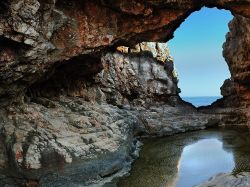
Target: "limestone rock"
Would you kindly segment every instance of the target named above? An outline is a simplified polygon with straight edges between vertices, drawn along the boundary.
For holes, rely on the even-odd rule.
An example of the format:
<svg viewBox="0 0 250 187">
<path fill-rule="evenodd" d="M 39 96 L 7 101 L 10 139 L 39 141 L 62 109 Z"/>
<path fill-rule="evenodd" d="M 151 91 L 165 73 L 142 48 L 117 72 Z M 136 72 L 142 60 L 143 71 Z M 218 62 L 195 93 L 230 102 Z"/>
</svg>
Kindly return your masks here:
<svg viewBox="0 0 250 187">
<path fill-rule="evenodd" d="M 45 177 L 48 172 L 58 174 L 57 167 L 65 167 L 64 172 L 70 172 L 74 175 L 80 175 L 81 171 L 86 178 L 79 179 L 84 183 L 88 182 L 88 178 L 99 180 L 98 175 L 105 171 L 106 175 L 114 172 L 112 168 L 117 167 L 116 172 L 122 170 L 126 163 L 124 160 L 129 159 L 129 154 L 133 146 L 132 128 L 137 122 L 137 118 L 132 114 L 109 105 L 93 105 L 80 99 L 76 99 L 64 97 L 53 100 L 54 106 L 50 108 L 34 103 L 27 104 L 16 107 L 8 107 L 5 111 L 1 111 L 2 120 L 6 122 L 1 126 L 2 137 L 6 137 L 0 144 L 1 151 L 3 145 L 13 157 L 9 157 L 9 161 L 21 173 L 29 178 L 36 179 Z M 0 157 L 1 169 L 3 169 L 4 160 L 8 157 L 2 151 Z M 110 165 L 104 168 L 95 164 L 96 161 L 106 163 L 109 159 Z M 73 181 L 77 178 L 67 176 L 67 178 Z M 79 163 L 78 169 L 74 169 L 76 163 Z M 14 179 L 18 173 L 12 173 Z M 91 170 L 87 167 L 96 167 Z M 10 169 L 6 166 L 6 172 Z M 88 162 L 89 159 L 94 162 Z"/>
<path fill-rule="evenodd" d="M 221 92 L 224 98 L 216 102 L 210 111 L 214 111 L 211 113 L 226 113 L 231 114 L 230 120 L 225 119 L 225 123 L 229 123 L 233 125 L 236 123 L 244 125 L 250 125 L 249 118 L 250 120 L 250 98 L 249 85 L 250 75 L 249 71 L 250 55 L 249 49 L 250 43 L 250 22 L 249 18 L 244 17 L 240 16 L 236 16 L 229 24 L 230 32 L 227 34 L 226 41 L 223 46 L 223 54 L 228 65 L 232 76 L 230 80 L 226 80 L 221 88 Z"/>
<path fill-rule="evenodd" d="M 116 105 L 132 105 L 137 103 L 146 104 L 163 101 L 168 102 L 169 96 L 178 96 L 179 90 L 177 86 L 177 79 L 173 74 L 173 62 L 160 62 L 152 56 L 149 56 L 143 52 L 137 53 L 120 53 L 122 52 L 107 53 L 102 56 L 100 61 L 93 62 L 93 59 L 89 58 L 81 59 L 74 61 L 75 66 L 71 67 L 71 61 L 55 70 L 56 72 L 50 79 L 40 83 L 30 88 L 31 95 L 37 95 L 45 97 L 54 96 L 58 93 L 85 98 L 86 101 L 96 102 L 96 101 L 100 103 L 105 102 Z M 80 69 L 86 69 L 98 72 L 100 72 L 92 76 L 89 80 L 88 72 L 82 71 L 79 75 L 77 72 Z M 76 72 L 73 76 L 67 73 L 69 71 Z"/>
<path fill-rule="evenodd" d="M 161 136 L 193 130 L 202 129 L 219 123 L 246 124 L 250 125 L 249 95 L 249 34 L 250 4 L 248 0 L 205 0 L 197 1 L 189 0 L 127 1 L 119 0 L 115 1 L 105 0 L 100 1 L 50 0 L 43 1 L 33 0 L 8 0 L 0 2 L 0 148 L 0 186 L 8 185 L 17 186 L 25 184 L 39 184 L 40 186 L 101 185 L 126 173 L 130 166 L 137 144 L 134 136 Z M 173 64 L 166 45 L 157 43 L 142 43 L 137 46 L 137 50 L 129 48 L 121 48 L 119 52 L 106 52 L 117 46 L 122 45 L 133 46 L 141 42 L 148 41 L 165 42 L 172 37 L 175 30 L 190 14 L 204 6 L 223 8 L 231 10 L 235 17 L 230 26 L 230 32 L 227 36 L 227 40 L 224 46 L 224 55 L 232 75 L 231 80 L 226 82 L 222 90 L 225 97 L 207 110 L 198 110 L 182 102 L 178 95 L 177 79 L 173 71 Z"/>
<path fill-rule="evenodd" d="M 38 181 L 41 186 L 52 185 L 56 185 L 60 183 L 66 183 L 64 185 L 97 183 L 107 181 L 116 176 L 120 176 L 124 172 L 128 170 L 132 159 L 132 153 L 135 149 L 137 145 L 133 135 L 148 136 L 161 136 L 193 130 L 203 129 L 211 125 L 212 120 L 219 120 L 216 116 L 208 115 L 196 112 L 195 108 L 180 105 L 178 108 L 167 105 L 160 105 L 146 109 L 142 107 L 134 107 L 130 109 L 120 109 L 112 105 L 87 102 L 80 98 L 60 96 L 59 98 L 47 99 L 41 97 L 38 104 L 34 102 L 17 106 L 10 106 L 5 110 L 0 110 L 1 122 L 1 134 L 4 138 L 0 145 L 0 147 L 3 151 L 0 155 L 0 174 L 3 169 L 10 172 L 9 176 L 20 178 L 22 176 Z M 44 104 L 49 101 L 54 104 L 49 106 Z M 11 157 L 7 157 L 6 152 L 8 152 Z M 6 164 L 7 160 L 12 166 Z M 47 100 L 42 103 L 40 100 Z"/>
<path fill-rule="evenodd" d="M 229 25 L 230 29 L 230 31 L 227 35 L 227 39 L 223 46 L 224 48 L 223 54 L 229 66 L 232 73 L 232 81 L 233 79 L 235 85 L 234 86 L 236 91 L 235 95 L 237 95 L 242 98 L 241 99 L 243 105 L 244 102 L 245 104 L 250 102 L 250 97 L 249 86 L 250 76 L 249 67 L 248 69 L 250 62 L 250 53 L 249 49 L 250 43 L 250 19 L 242 17 L 243 16 L 238 16 L 233 19 Z"/>
<path fill-rule="evenodd" d="M 0 85 L 1 83 L 0 96 L 3 98 L 0 105 L 7 105 L 8 103 L 22 101 L 26 91 L 34 82 L 38 81 L 43 77 L 49 76 L 54 67 L 66 60 L 86 54 L 95 54 L 119 43 L 125 43 L 129 46 L 133 46 L 138 43 L 146 41 L 158 41 L 165 42 L 170 39 L 178 26 L 193 12 L 204 6 L 229 9 L 237 16 L 237 20 L 244 20 L 240 16 L 250 17 L 248 0 L 222 0 L 218 1 L 210 0 L 193 1 L 193 0 L 141 1 L 135 0 L 127 2 L 120 0 L 114 2 L 109 0 L 85 1 L 61 1 L 49 0 L 45 1 L 31 0 L 25 1 L 7 0 L 0 3 L 0 54 L 4 54 L 0 56 Z M 151 51 L 155 48 L 156 52 L 153 52 L 159 60 L 164 60 L 165 47 L 157 44 L 157 46 L 151 46 Z M 148 48 L 147 44 L 141 44 L 142 48 Z M 244 22 L 247 26 L 246 18 Z M 232 72 L 236 68 L 231 68 Z M 234 49 L 242 49 L 237 47 Z"/>
<path fill-rule="evenodd" d="M 209 181 L 196 186 L 197 187 L 211 187 L 209 186 L 218 187 L 245 187 L 250 185 L 250 173 L 246 172 L 243 172 L 236 175 L 234 175 L 230 173 L 224 174 L 226 173 L 221 173 L 211 178 Z"/>
<path fill-rule="evenodd" d="M 121 99 L 126 99 L 132 102 L 138 102 L 139 99 L 145 102 L 149 102 L 155 100 L 162 100 L 159 98 L 167 98 L 171 95 L 178 95 L 178 90 L 177 85 L 174 83 L 175 79 L 173 76 L 171 71 L 166 70 L 164 65 L 157 62 L 154 58 L 142 55 L 139 55 L 115 53 L 114 54 L 108 53 L 102 58 L 104 69 L 101 73 L 97 75 L 98 79 L 101 83 L 101 89 L 105 92 L 107 91 L 106 88 L 109 87 L 110 91 L 106 93 L 107 100 L 112 100 L 116 103 L 123 103 Z M 120 94 L 121 98 L 118 97 Z"/>
<path fill-rule="evenodd" d="M 26 96 L 27 101 L 20 105 L 12 105 L 0 110 L 0 126 L 2 138 L 0 145 L 1 152 L 0 157 L 0 170 L 10 171 L 9 178 L 3 174 L 6 181 L 24 177 L 37 181 L 40 186 L 52 186 L 63 184 L 68 187 L 74 184 L 87 186 L 94 184 L 98 185 L 105 184 L 113 178 L 124 175 L 129 169 L 132 161 L 138 154 L 136 148 L 138 144 L 135 139 L 136 136 L 163 136 L 193 130 L 203 129 L 212 125 L 216 125 L 220 117 L 201 113 L 191 106 L 184 104 L 179 98 L 177 85 L 170 69 L 156 59 L 141 52 L 137 54 L 131 53 L 110 52 L 102 56 L 101 62 L 92 57 L 84 58 L 89 63 L 82 63 L 82 59 L 75 59 L 74 66 L 69 63 L 59 67 L 51 78 L 31 87 Z M 77 72 L 69 77 L 68 71 Z M 18 185 L 24 181 L 10 183 Z M 77 69 L 84 69 L 79 74 Z M 92 74 L 87 71 L 96 72 L 96 74 Z M 9 167 L 7 162 L 13 163 Z"/>
<path fill-rule="evenodd" d="M 173 64 L 173 60 L 171 56 L 170 55 L 169 49 L 167 43 L 151 42 L 144 42 L 137 44 L 135 47 L 130 49 L 130 50 L 133 54 L 134 51 L 135 53 L 146 52 L 152 53 L 153 57 L 159 61 L 165 63 L 166 61 L 170 63 L 171 61 Z"/>
</svg>

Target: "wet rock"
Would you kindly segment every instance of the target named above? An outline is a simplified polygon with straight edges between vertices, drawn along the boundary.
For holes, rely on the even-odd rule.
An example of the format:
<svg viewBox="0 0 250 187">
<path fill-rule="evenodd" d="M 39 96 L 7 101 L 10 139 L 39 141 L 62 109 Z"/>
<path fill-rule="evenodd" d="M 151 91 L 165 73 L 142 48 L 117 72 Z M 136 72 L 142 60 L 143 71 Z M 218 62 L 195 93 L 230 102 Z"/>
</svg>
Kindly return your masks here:
<svg viewBox="0 0 250 187">
<path fill-rule="evenodd" d="M 246 172 L 242 172 L 235 175 L 230 173 L 221 173 L 213 177 L 207 182 L 203 183 L 199 185 L 196 186 L 198 187 L 211 187 L 209 186 L 220 187 L 222 186 L 227 187 L 245 187 L 250 185 L 250 173 Z"/>
<path fill-rule="evenodd" d="M 8 163 L 8 155 L 7 157 L 6 147 L 4 145 L 2 137 L 0 140 L 0 168 L 4 169 L 5 168 L 7 167 Z"/>
</svg>

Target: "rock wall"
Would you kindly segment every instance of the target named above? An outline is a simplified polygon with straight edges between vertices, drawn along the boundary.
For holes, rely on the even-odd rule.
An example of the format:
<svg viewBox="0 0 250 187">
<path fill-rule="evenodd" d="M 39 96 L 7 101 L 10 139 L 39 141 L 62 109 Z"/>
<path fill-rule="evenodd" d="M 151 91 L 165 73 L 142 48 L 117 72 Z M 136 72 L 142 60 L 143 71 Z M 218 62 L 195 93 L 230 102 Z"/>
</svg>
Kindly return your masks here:
<svg viewBox="0 0 250 187">
<path fill-rule="evenodd" d="M 49 0 L 44 1 L 32 0 L 6 0 L 0 3 L 0 37 L 1 45 L 0 52 L 1 56 L 0 61 L 0 81 L 1 87 L 0 91 L 1 101 L 1 105 L 5 105 L 11 102 L 18 102 L 22 101 L 26 89 L 31 85 L 49 72 L 57 65 L 66 60 L 85 54 L 90 54 L 97 53 L 111 46 L 118 46 L 124 44 L 133 46 L 135 44 L 144 41 L 166 41 L 172 37 L 175 30 L 193 11 L 199 10 L 203 6 L 223 8 L 231 10 L 234 15 L 238 14 L 249 18 L 250 6 L 248 0 L 219 0 L 221 1 L 207 0 L 196 1 L 190 0 L 181 0 L 153 1 L 149 0 L 145 1 L 137 0 L 127 2 L 120 0 L 115 2 L 108 0 L 96 1 L 80 0 L 61 1 Z"/>
<path fill-rule="evenodd" d="M 220 123 L 241 124 L 249 124 L 249 29 L 250 5 L 248 0 L 222 0 L 218 1 L 208 0 L 195 1 L 189 0 L 145 1 L 135 0 L 127 2 L 123 1 L 97 0 L 92 1 L 84 0 L 57 1 L 53 0 L 40 1 L 36 0 L 6 0 L 0 2 L 0 106 L 0 180 L 1 187 L 7 184 L 14 186 L 35 184 L 41 186 L 66 185 L 88 185 L 92 183 L 100 185 L 126 173 L 134 156 L 137 144 L 135 138 L 139 136 L 160 136 L 200 129 Z M 232 75 L 231 80 L 227 80 L 222 88 L 224 98 L 209 108 L 197 110 L 193 107 L 181 101 L 173 66 L 167 47 L 163 44 L 145 43 L 136 44 L 143 41 L 166 41 L 173 37 L 173 32 L 190 14 L 204 6 L 223 8 L 231 11 L 235 17 L 230 26 L 230 30 L 224 48 L 224 54 Z"/>
<path fill-rule="evenodd" d="M 232 80 L 234 83 L 235 91 L 231 95 L 237 95 L 240 99 L 242 107 L 248 108 L 250 103 L 250 92 L 249 88 L 250 74 L 250 34 L 249 36 L 250 30 L 250 19 L 245 18 L 241 16 L 236 16 L 229 26 L 230 28 L 230 32 L 227 36 L 227 40 L 224 46 L 224 56 L 227 61 L 229 65 L 230 70 L 232 73 Z"/>
<path fill-rule="evenodd" d="M 200 113 L 193 107 L 182 102 L 178 95 L 177 79 L 173 73 L 173 63 L 170 57 L 164 58 L 160 55 L 161 50 L 155 53 L 151 53 L 148 47 L 165 46 L 160 49 L 168 50 L 166 44 L 144 44 L 145 48 L 135 52 L 122 53 L 118 51 L 106 53 L 99 61 L 92 57 L 86 56 L 73 62 L 68 61 L 55 69 L 55 73 L 48 79 L 44 79 L 30 87 L 24 104 L 12 105 L 0 110 L 0 127 L 1 131 L 0 148 L 0 172 L 1 176 L 0 185 L 5 185 L 9 183 L 13 185 L 20 185 L 31 181 L 42 186 L 54 186 L 63 184 L 67 186 L 78 185 L 86 186 L 93 183 L 99 186 L 112 180 L 112 178 L 124 175 L 129 169 L 131 163 L 136 155 L 137 142 L 135 138 L 141 136 L 163 136 L 193 130 L 203 129 L 209 126 L 215 125 L 220 121 L 220 117 L 213 115 Z M 80 68 L 89 70 L 78 73 Z M 154 56 L 158 56 L 158 61 Z M 164 62 L 159 60 L 163 58 Z M 70 74 L 68 72 L 77 72 Z M 100 72 L 95 74 L 92 72 Z"/>
<path fill-rule="evenodd" d="M 227 34 L 226 41 L 223 47 L 224 48 L 223 53 L 225 58 L 227 62 L 232 76 L 231 79 L 226 81 L 224 87 L 223 85 L 222 92 L 223 96 L 228 97 L 233 96 L 231 95 L 236 95 L 240 97 L 241 105 L 245 105 L 245 107 L 248 107 L 250 98 L 249 86 L 250 76 L 250 71 L 249 67 L 250 61 L 250 38 L 249 34 L 250 28 L 250 19 L 241 16 L 237 16 L 229 23 L 230 32 Z M 230 103 L 236 105 L 238 103 Z"/>
<path fill-rule="evenodd" d="M 83 98 L 87 101 L 103 103 L 101 102 L 107 102 L 114 105 L 128 105 L 132 104 L 137 105 L 149 104 L 157 101 L 159 102 L 165 100 L 166 102 L 172 97 L 177 99 L 179 91 L 177 84 L 177 77 L 174 76 L 174 66 L 170 56 L 167 44 L 152 43 L 137 44 L 145 47 L 138 49 L 132 49 L 128 52 L 123 53 L 118 51 L 105 53 L 100 60 L 93 57 L 87 56 L 65 62 L 65 64 L 55 69 L 54 74 L 50 79 L 41 81 L 40 83 L 35 84 L 30 87 L 27 94 L 32 98 L 31 99 L 37 96 L 50 97 L 63 94 L 75 97 L 79 97 Z M 118 47 L 119 50 L 125 51 L 126 47 Z M 82 72 L 78 70 L 82 68 Z"/>
<path fill-rule="evenodd" d="M 234 124 L 250 125 L 249 121 L 250 117 L 250 89 L 249 85 L 250 77 L 250 47 L 249 49 L 250 43 L 250 21 L 247 17 L 237 16 L 229 23 L 230 32 L 226 35 L 226 41 L 223 46 L 223 54 L 228 66 L 231 73 L 231 78 L 225 81 L 221 89 L 222 99 L 213 104 L 212 111 L 208 109 L 210 113 L 215 113 L 217 112 L 222 114 L 225 113 L 231 114 L 231 117 L 223 120 L 225 124 Z"/>
</svg>

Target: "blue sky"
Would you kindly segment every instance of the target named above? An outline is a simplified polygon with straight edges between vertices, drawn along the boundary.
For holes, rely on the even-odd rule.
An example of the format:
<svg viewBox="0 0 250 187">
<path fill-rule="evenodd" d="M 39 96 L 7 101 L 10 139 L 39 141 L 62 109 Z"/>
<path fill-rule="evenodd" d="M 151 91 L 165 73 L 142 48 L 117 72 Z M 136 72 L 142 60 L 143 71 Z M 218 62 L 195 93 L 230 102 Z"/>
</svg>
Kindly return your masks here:
<svg viewBox="0 0 250 187">
<path fill-rule="evenodd" d="M 195 12 L 186 19 L 179 28 L 175 31 L 173 39 L 168 42 L 171 54 L 174 59 L 175 66 L 177 70 L 179 78 L 179 86 L 182 91 L 180 95 L 184 97 L 189 96 L 220 96 L 220 89 L 225 79 L 230 77 L 228 67 L 222 55 L 222 46 L 225 41 L 225 36 L 228 31 L 228 23 L 233 17 L 229 11 L 215 9 L 204 8 L 199 11 Z"/>
</svg>

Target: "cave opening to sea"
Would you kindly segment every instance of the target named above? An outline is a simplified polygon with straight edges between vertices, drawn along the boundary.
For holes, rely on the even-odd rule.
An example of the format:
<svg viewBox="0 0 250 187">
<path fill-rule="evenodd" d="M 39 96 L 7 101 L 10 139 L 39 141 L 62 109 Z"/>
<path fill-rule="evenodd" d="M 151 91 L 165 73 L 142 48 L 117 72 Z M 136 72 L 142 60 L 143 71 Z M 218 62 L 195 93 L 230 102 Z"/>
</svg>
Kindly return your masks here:
<svg viewBox="0 0 250 187">
<path fill-rule="evenodd" d="M 250 57 L 250 0 L 208 0 L 124 1 L 91 1 L 83 0 L 43 1 L 31 0 L 29 1 L 0 1 L 0 98 L 0 186 L 65 186 L 134 187 L 189 187 L 202 184 L 198 187 L 217 186 L 250 186 L 250 175 Z M 223 83 L 221 94 L 223 98 L 211 106 L 196 108 L 180 99 L 188 101 L 186 97 L 205 97 L 206 104 L 189 101 L 197 106 L 210 104 L 206 97 L 213 97 L 212 102 L 220 95 L 219 89 Z M 227 36 L 223 51 L 227 64 L 222 57 L 222 47 L 228 28 L 227 24 L 233 15 L 222 10 L 203 8 L 200 12 L 190 13 L 200 10 L 203 6 L 229 9 L 235 17 L 230 24 L 230 32 Z M 179 28 L 170 44 L 170 51 L 166 42 L 173 38 L 174 31 Z M 182 94 L 177 85 L 179 79 Z M 193 17 L 197 18 L 196 22 L 192 23 Z M 188 32 L 179 36 L 182 31 Z M 174 61 L 169 54 L 173 53 Z"/>
<path fill-rule="evenodd" d="M 225 80 L 231 77 L 228 66 L 223 56 L 223 44 L 225 41 L 225 37 L 229 29 L 228 24 L 233 17 L 229 10 L 220 10 L 216 8 L 202 8 L 201 10 L 193 13 L 188 17 L 174 33 L 174 38 L 168 42 L 171 53 L 174 59 L 175 69 L 178 76 L 178 86 L 181 91 L 180 95 L 183 100 L 188 102 L 197 107 L 210 105 L 218 99 L 222 97 L 220 88 Z"/>
</svg>

